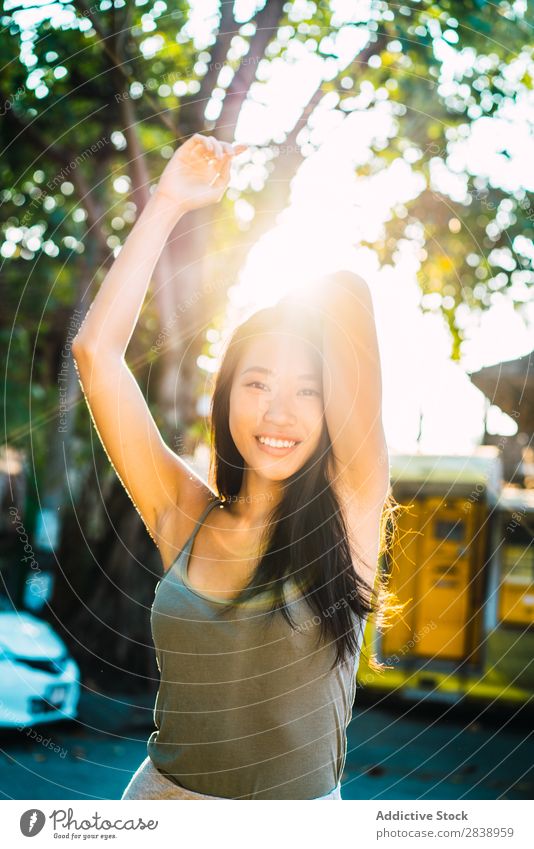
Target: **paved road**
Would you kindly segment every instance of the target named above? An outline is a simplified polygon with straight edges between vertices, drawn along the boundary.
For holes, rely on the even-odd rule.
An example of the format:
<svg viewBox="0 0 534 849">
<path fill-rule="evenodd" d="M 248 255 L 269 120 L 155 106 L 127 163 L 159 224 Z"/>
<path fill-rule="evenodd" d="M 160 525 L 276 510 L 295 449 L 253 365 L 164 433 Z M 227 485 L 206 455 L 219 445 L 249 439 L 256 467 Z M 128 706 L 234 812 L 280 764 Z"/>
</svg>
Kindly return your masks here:
<svg viewBox="0 0 534 849">
<path fill-rule="evenodd" d="M 432 705 L 387 704 L 383 702 L 365 705 L 359 696 L 348 732 L 348 753 L 342 783 L 343 799 L 456 799 L 534 799 L 534 732 L 531 712 L 511 709 L 490 712 L 483 707 L 451 708 Z"/>
<path fill-rule="evenodd" d="M 2 734 L 2 756 L 0 764 L 0 791 L 2 799 L 60 800 L 119 799 L 131 775 L 144 757 L 146 741 L 124 733 L 117 738 L 107 735 L 96 735 L 90 732 L 49 724 L 46 728 L 46 736 L 67 750 L 67 754 L 63 756 L 36 742 L 31 745 L 24 741 L 14 740 L 6 746 L 6 734 Z"/>
<path fill-rule="evenodd" d="M 384 704 L 370 706 L 358 700 L 348 735 L 348 754 L 342 784 L 343 799 L 532 799 L 534 790 L 534 733 L 528 719 L 509 721 L 510 714 L 490 717 L 479 713 L 442 715 L 435 709 Z M 84 713 L 84 723 L 51 723 L 29 730 L 0 731 L 0 798 L 43 800 L 66 799 L 119 799 L 130 777 L 146 754 L 146 740 L 152 729 L 150 724 L 151 710 L 148 704 L 137 710 L 132 720 L 126 700 L 112 712 L 108 703 Z"/>
</svg>

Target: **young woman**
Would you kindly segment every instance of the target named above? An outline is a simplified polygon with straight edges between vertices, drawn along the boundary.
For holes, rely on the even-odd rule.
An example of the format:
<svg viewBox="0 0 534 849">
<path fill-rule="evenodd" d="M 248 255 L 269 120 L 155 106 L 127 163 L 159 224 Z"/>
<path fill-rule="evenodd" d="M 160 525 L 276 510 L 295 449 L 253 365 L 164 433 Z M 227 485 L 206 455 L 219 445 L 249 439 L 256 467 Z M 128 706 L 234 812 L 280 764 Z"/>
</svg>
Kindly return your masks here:
<svg viewBox="0 0 534 849">
<path fill-rule="evenodd" d="M 232 159 L 245 148 L 196 134 L 178 148 L 108 274 L 74 342 L 73 349 L 83 389 L 101 439 L 114 466 L 160 552 L 164 574 L 157 587 L 150 619 L 161 678 L 154 714 L 156 729 L 148 739 L 147 756 L 124 791 L 123 799 L 339 799 L 363 628 L 368 614 L 381 609 L 381 580 L 375 580 L 389 486 L 389 464 L 381 417 L 381 375 L 372 303 L 366 283 L 345 270 L 321 280 L 307 299 L 290 297 L 252 315 L 229 339 L 216 380 L 211 409 L 212 461 L 207 483 L 165 445 L 124 357 L 156 262 L 170 231 L 186 211 L 220 200 L 228 184 Z"/>
</svg>

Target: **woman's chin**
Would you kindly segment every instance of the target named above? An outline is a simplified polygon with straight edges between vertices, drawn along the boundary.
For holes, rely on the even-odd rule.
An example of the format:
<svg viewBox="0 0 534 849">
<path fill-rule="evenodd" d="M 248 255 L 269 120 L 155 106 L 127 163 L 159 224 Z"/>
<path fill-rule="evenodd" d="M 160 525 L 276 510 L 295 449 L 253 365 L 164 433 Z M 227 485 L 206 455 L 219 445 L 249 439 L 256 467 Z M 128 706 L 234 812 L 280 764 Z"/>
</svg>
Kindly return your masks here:
<svg viewBox="0 0 534 849">
<path fill-rule="evenodd" d="M 293 463 L 282 463 L 280 460 L 278 463 L 254 464 L 249 464 L 249 469 L 269 481 L 278 482 L 285 480 L 295 473 L 297 469 Z"/>
</svg>

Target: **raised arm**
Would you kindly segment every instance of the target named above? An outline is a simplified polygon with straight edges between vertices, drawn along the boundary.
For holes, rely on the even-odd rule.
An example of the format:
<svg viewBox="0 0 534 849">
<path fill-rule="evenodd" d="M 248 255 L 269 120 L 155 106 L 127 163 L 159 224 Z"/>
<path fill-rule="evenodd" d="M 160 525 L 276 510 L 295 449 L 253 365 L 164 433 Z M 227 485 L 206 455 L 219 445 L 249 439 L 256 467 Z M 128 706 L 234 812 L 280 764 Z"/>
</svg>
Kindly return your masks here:
<svg viewBox="0 0 534 849">
<path fill-rule="evenodd" d="M 152 537 L 157 541 L 158 525 L 169 508 L 176 507 L 186 488 L 198 490 L 199 480 L 191 468 L 164 443 L 140 389 L 124 358 L 127 347 L 140 313 L 153 270 L 168 237 L 180 217 L 188 211 L 220 200 L 228 183 L 232 157 L 246 149 L 196 134 L 179 147 L 165 169 L 154 193 L 142 212 L 101 286 L 75 339 L 72 348 L 80 380 L 96 429 L 111 462 Z"/>
<path fill-rule="evenodd" d="M 321 288 L 319 298 L 324 319 L 324 365 L 323 374 L 325 397 L 325 416 L 333 448 L 337 481 L 365 500 L 379 503 L 382 497 L 386 497 L 389 486 L 389 460 L 382 420 L 382 384 L 379 352 L 372 300 L 369 288 L 364 280 L 350 271 L 340 271 L 328 276 Z"/>
</svg>

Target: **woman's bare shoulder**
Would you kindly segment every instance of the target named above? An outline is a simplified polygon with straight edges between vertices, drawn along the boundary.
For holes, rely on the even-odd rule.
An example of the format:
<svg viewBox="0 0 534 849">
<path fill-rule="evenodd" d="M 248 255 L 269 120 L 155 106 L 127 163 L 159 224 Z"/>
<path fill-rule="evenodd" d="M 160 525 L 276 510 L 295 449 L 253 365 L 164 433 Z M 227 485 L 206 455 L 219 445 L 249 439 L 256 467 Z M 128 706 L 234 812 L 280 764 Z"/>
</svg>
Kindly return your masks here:
<svg viewBox="0 0 534 849">
<path fill-rule="evenodd" d="M 191 475 L 187 475 L 186 482 L 182 487 L 175 505 L 170 506 L 158 517 L 156 529 L 156 543 L 162 560 L 164 572 L 171 565 L 193 531 L 196 524 L 205 509 L 217 498 L 217 494 L 210 489 L 209 484 L 191 470 Z"/>
</svg>

